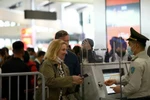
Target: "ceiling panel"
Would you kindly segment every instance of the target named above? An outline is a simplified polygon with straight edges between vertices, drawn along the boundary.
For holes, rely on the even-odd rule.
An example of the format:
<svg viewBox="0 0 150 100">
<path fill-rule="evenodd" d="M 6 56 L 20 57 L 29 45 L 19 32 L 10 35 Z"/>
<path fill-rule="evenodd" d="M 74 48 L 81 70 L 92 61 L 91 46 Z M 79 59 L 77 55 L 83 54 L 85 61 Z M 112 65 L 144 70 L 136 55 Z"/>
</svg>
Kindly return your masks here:
<svg viewBox="0 0 150 100">
<path fill-rule="evenodd" d="M 1 20 L 7 20 L 17 22 L 23 25 L 28 25 L 29 22 L 30 24 L 30 20 L 24 20 L 23 13 L 24 10 L 29 7 L 30 10 L 30 6 L 29 1 L 31 0 L 0 0 L 0 8 L 4 8 L 2 9 L 0 9 L 0 13 L 2 14 L 0 17 Z M 64 2 L 67 1 L 72 1 L 74 0 L 51 0 L 50 1 L 55 3 L 50 3 L 50 5 L 48 6 L 43 6 L 45 5 L 50 2 L 49 1 L 49 0 L 34 0 L 35 2 L 36 7 L 38 10 L 49 11 L 51 7 L 52 8 L 55 8 L 57 12 L 58 7 L 57 9 L 58 6 L 59 8 L 60 3 L 66 6 L 69 6 L 64 9 L 74 9 L 78 10 L 83 8 L 85 7 L 89 7 L 89 4 L 87 4 L 83 3 L 83 2 L 87 1 L 86 0 L 75 0 L 71 3 L 72 2 Z M 53 28 L 54 26 L 56 30 L 59 30 L 60 26 L 60 21 L 57 21 L 37 20 L 35 24 L 38 26 L 49 27 Z M 22 2 L 22 5 L 19 7 L 15 9 L 9 10 L 8 10 L 10 6 L 11 6 L 17 3 L 18 2 Z M 45 33 L 38 33 L 39 38 L 45 39 L 48 38 L 47 35 L 41 35 Z M 14 31 L 13 35 L 11 36 L 19 36 L 19 35 L 16 31 L 18 30 Z M 76 1 L 81 1 L 82 3 L 79 3 L 75 2 Z M 12 28 L 12 31 L 16 29 L 17 28 Z M 2 29 L 2 27 L 0 31 L 4 31 Z M 60 2 L 55 2 L 57 1 L 62 1 Z M 7 28 L 4 29 L 7 30 Z M 89 1 L 91 0 L 87 0 L 88 1 Z M 72 28 L 75 29 L 77 28 Z M 46 32 L 45 34 L 47 34 Z M 15 17 L 12 17 L 13 16 Z"/>
<path fill-rule="evenodd" d="M 49 1 L 58 2 L 66 2 L 79 3 L 87 3 L 92 4 L 94 0 L 51 0 Z M 36 0 L 39 2 L 46 1 L 44 0 Z"/>
<path fill-rule="evenodd" d="M 0 0 L 0 7 L 5 8 L 7 8 L 12 5 L 18 2 L 23 1 L 21 0 Z"/>
<path fill-rule="evenodd" d="M 82 4 L 86 2 L 90 2 L 93 0 L 50 0 L 51 1 L 49 2 L 49 0 L 38 0 L 34 0 L 35 4 L 35 7 L 40 10 L 40 9 L 38 8 L 43 8 L 41 10 L 48 10 L 47 7 L 48 9 L 48 4 L 47 6 L 43 6 L 46 5 L 48 2 L 49 4 L 50 2 L 50 7 L 58 7 L 56 5 L 58 1 L 61 2 L 59 1 L 63 1 L 62 4 L 69 4 L 69 2 L 66 1 L 70 1 L 70 4 L 72 4 L 74 5 L 69 7 L 76 9 L 78 9 L 84 7 L 85 7 L 86 4 Z M 28 5 L 29 6 L 28 10 L 30 8 L 30 4 L 26 4 L 30 2 L 30 0 L 0 0 L 0 7 L 3 8 L 8 8 L 13 5 L 18 4 L 16 3 L 21 2 L 21 6 L 15 9 L 16 10 L 23 10 L 27 8 L 26 6 Z M 80 1 L 80 3 L 76 3 L 79 2 Z M 65 5 L 67 6 L 69 5 Z"/>
</svg>

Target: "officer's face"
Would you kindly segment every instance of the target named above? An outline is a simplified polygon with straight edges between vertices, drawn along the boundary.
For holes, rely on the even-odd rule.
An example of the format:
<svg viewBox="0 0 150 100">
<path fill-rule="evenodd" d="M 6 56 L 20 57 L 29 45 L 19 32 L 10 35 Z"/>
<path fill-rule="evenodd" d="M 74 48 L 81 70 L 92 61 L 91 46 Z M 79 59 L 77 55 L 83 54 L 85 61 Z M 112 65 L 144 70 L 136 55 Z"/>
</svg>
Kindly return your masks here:
<svg viewBox="0 0 150 100">
<path fill-rule="evenodd" d="M 129 41 L 128 43 L 131 48 L 131 51 L 134 53 L 136 49 L 137 45 L 137 42 L 135 41 Z"/>
</svg>

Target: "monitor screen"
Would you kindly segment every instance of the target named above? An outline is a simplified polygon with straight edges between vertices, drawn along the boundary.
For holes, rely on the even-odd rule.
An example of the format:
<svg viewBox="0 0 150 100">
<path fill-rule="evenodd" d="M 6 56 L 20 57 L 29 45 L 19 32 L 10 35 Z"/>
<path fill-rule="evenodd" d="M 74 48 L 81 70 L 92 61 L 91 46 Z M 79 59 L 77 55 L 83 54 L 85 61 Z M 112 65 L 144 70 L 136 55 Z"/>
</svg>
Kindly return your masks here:
<svg viewBox="0 0 150 100">
<path fill-rule="evenodd" d="M 103 72 L 104 81 L 108 80 L 109 79 L 119 79 L 120 77 L 119 69 L 104 69 Z M 114 84 L 110 86 L 106 86 L 107 95 L 108 94 L 114 94 L 115 93 L 111 87 L 115 87 L 117 85 Z M 123 73 L 120 75 L 124 75 L 123 67 L 121 71 Z"/>
</svg>

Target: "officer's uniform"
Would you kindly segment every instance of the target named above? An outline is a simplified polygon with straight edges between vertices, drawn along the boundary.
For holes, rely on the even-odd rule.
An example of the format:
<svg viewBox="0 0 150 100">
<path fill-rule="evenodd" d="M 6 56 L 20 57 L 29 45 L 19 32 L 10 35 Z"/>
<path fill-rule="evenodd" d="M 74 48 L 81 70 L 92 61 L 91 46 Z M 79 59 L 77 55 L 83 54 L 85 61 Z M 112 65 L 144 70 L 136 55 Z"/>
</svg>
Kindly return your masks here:
<svg viewBox="0 0 150 100">
<path fill-rule="evenodd" d="M 123 94 L 130 100 L 150 100 L 150 59 L 146 52 L 147 51 L 141 51 L 141 52 L 135 55 L 132 60 L 131 63 L 128 75 L 127 75 L 123 77 L 122 78 L 122 83 L 125 85 L 122 90 Z M 130 41 L 130 40 L 137 41 L 141 43 L 146 43 L 147 39 L 148 41 L 149 39 L 135 31 L 132 27 L 130 30 L 131 31 L 131 35 L 129 39 L 126 39 Z"/>
</svg>

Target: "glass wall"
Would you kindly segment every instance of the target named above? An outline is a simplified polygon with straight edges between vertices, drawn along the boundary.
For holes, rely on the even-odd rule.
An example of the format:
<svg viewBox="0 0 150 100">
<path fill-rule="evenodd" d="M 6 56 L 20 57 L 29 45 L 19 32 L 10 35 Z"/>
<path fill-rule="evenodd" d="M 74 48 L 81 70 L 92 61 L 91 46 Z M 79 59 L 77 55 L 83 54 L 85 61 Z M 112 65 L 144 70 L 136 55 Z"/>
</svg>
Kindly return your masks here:
<svg viewBox="0 0 150 100">
<path fill-rule="evenodd" d="M 110 52 L 111 48 L 110 41 L 113 37 L 122 37 L 123 39 L 127 39 L 130 35 L 130 27 L 132 27 L 136 30 L 140 32 L 140 0 L 106 0 L 106 21 L 107 37 L 107 46 Z"/>
</svg>

